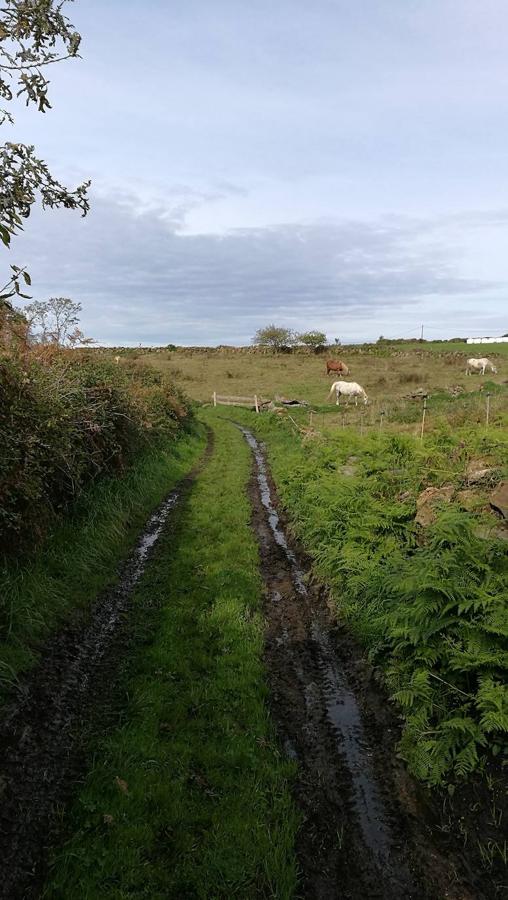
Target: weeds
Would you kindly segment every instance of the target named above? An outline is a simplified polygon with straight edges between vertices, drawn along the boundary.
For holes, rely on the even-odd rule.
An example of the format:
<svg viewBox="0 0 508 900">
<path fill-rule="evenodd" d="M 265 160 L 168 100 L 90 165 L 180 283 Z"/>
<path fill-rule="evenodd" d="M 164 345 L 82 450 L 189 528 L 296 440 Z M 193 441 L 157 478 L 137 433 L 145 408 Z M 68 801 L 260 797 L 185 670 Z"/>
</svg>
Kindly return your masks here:
<svg viewBox="0 0 508 900">
<path fill-rule="evenodd" d="M 506 867 L 508 864 L 508 844 L 507 840 L 502 843 L 490 840 L 486 842 L 478 841 L 478 848 L 485 868 L 492 869 L 496 861 L 498 860 Z"/>
</svg>

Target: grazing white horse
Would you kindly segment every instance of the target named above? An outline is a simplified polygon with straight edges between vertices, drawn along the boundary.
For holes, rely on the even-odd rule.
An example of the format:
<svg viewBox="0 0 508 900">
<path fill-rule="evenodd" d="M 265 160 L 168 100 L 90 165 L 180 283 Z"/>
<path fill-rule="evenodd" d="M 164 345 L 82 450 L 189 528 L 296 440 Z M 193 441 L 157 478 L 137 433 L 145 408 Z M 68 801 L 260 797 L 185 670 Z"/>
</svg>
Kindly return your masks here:
<svg viewBox="0 0 508 900">
<path fill-rule="evenodd" d="M 347 402 L 349 403 L 349 398 L 354 397 L 355 401 L 355 405 L 357 405 L 359 396 L 366 405 L 368 401 L 368 398 L 366 392 L 359 384 L 354 382 L 337 381 L 332 384 L 332 386 L 328 396 L 331 397 L 334 391 L 336 395 L 336 405 L 340 405 L 340 397 L 341 395 L 347 398 Z"/>
<path fill-rule="evenodd" d="M 479 372 L 483 376 L 486 370 L 490 368 L 495 375 L 497 373 L 497 369 L 488 358 L 471 358 L 467 360 L 466 375 Z"/>
</svg>

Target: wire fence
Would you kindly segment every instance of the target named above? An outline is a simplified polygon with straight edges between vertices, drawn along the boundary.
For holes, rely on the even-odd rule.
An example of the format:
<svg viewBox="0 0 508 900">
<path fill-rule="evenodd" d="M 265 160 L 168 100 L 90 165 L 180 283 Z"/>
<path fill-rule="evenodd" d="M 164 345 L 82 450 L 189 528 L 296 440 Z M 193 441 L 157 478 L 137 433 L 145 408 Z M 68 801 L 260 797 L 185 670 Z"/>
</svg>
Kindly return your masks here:
<svg viewBox="0 0 508 900">
<path fill-rule="evenodd" d="M 446 422 L 450 425 L 458 427 L 469 424 L 494 430 L 506 426 L 506 415 L 508 411 L 508 393 L 487 391 L 476 394 L 467 394 L 457 397 L 439 395 L 423 394 L 410 400 L 403 398 L 390 401 L 373 401 L 367 406 L 355 406 L 346 404 L 333 413 L 310 409 L 308 417 L 308 425 L 311 429 L 322 428 L 355 428 L 361 435 L 394 427 L 414 434 L 423 440 L 426 431 Z M 500 444 L 508 444 L 501 439 Z"/>
</svg>

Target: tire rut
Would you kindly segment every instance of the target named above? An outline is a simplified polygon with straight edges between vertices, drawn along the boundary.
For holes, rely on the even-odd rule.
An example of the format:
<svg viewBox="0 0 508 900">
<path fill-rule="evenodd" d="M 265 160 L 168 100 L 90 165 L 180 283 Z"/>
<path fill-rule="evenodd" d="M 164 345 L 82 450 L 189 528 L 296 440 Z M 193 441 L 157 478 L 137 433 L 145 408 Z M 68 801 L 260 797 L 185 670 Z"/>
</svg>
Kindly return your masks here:
<svg viewBox="0 0 508 900">
<path fill-rule="evenodd" d="M 301 876 L 301 897 L 307 900 L 427 900 L 478 900 L 480 894 L 472 894 L 452 866 L 431 846 L 423 817 L 417 807 L 410 815 L 399 800 L 401 787 L 394 772 L 394 735 L 367 727 L 369 691 L 357 681 L 352 643 L 340 634 L 336 619 L 323 594 L 307 578 L 308 568 L 286 536 L 277 507 L 276 494 L 261 446 L 249 430 L 239 426 L 253 453 L 253 469 L 249 490 L 252 507 L 252 525 L 259 541 L 261 570 L 265 585 L 265 659 L 270 689 L 270 705 L 282 746 L 298 765 L 295 798 L 303 819 L 296 846 Z M 386 705 L 386 699 L 378 697 L 373 702 Z"/>
<path fill-rule="evenodd" d="M 67 801 L 81 772 L 80 745 L 86 723 L 94 719 L 97 709 L 106 704 L 114 682 L 115 666 L 125 649 L 124 623 L 133 592 L 143 573 L 157 541 L 190 490 L 194 481 L 213 451 L 213 434 L 208 428 L 206 449 L 201 459 L 191 472 L 179 482 L 149 518 L 132 552 L 120 569 L 118 583 L 98 595 L 85 624 L 79 615 L 49 640 L 37 668 L 29 673 L 16 698 L 3 712 L 0 734 L 0 855 L 1 862 L 0 898 L 12 900 L 39 896 L 42 869 L 57 810 Z"/>
</svg>

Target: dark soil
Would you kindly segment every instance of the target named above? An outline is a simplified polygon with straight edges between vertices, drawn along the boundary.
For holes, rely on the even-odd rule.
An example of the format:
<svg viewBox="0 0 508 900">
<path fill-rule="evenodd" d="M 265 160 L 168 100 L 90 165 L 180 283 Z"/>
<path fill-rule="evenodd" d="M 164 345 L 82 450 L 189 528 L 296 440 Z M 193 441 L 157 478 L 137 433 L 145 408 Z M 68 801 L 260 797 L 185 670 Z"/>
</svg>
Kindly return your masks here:
<svg viewBox="0 0 508 900">
<path fill-rule="evenodd" d="M 408 775 L 395 754 L 399 728 L 388 700 L 352 638 L 339 625 L 324 592 L 310 582 L 308 561 L 286 536 L 277 505 L 276 492 L 261 447 L 250 433 L 242 428 L 255 457 L 250 489 L 253 512 L 252 524 L 259 541 L 262 573 L 265 584 L 266 649 L 265 658 L 271 692 L 271 708 L 282 745 L 299 764 L 294 797 L 303 817 L 297 848 L 301 877 L 300 897 L 310 900 L 365 900 L 372 897 L 382 900 L 476 900 L 497 896 L 494 890 L 485 892 L 462 854 L 449 851 L 434 840 L 435 826 L 424 792 Z"/>
<path fill-rule="evenodd" d="M 68 800 L 83 768 L 81 748 L 88 721 L 96 718 L 97 708 L 106 705 L 114 687 L 115 672 L 129 641 L 125 622 L 132 594 L 163 528 L 169 527 L 175 512 L 181 505 L 200 469 L 212 452 L 212 437 L 209 431 L 207 449 L 202 460 L 190 474 L 178 484 L 149 519 L 132 553 L 123 565 L 115 586 L 99 595 L 88 615 L 81 613 L 48 642 L 42 653 L 40 664 L 28 676 L 15 701 L 4 710 L 0 733 L 0 898 L 15 900 L 39 896 L 45 859 L 57 818 L 58 808 Z"/>
</svg>

